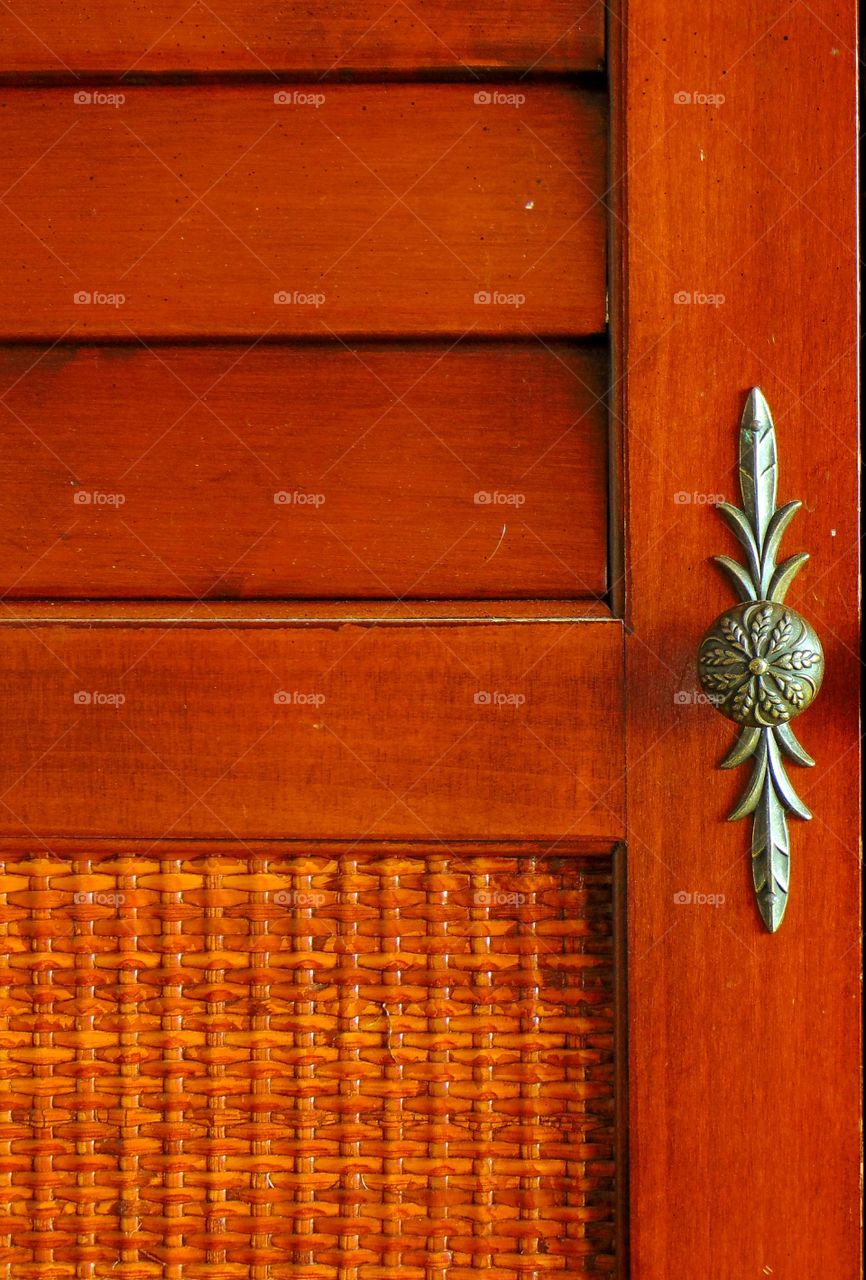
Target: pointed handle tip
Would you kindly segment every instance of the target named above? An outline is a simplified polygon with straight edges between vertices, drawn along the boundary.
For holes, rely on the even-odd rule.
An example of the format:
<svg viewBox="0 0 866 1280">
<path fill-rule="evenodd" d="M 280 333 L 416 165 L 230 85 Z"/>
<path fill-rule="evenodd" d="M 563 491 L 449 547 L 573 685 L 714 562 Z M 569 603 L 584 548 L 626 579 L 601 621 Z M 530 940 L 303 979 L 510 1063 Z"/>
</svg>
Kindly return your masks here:
<svg viewBox="0 0 866 1280">
<path fill-rule="evenodd" d="M 752 387 L 748 394 L 742 416 L 741 426 L 750 427 L 772 425 L 772 417 L 767 401 L 759 387 Z"/>
<path fill-rule="evenodd" d="M 764 924 L 769 933 L 774 934 L 778 931 L 784 917 L 787 904 L 787 895 L 761 894 L 758 898 L 758 909 Z"/>
</svg>

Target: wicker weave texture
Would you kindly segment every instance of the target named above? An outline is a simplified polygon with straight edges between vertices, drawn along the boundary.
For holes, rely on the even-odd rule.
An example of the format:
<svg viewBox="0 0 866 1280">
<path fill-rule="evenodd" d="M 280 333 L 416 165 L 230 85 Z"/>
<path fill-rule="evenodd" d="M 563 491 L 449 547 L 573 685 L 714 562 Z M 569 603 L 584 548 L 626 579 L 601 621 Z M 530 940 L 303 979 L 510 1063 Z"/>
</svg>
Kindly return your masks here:
<svg viewBox="0 0 866 1280">
<path fill-rule="evenodd" d="M 613 967 L 611 866 L 608 858 L 436 853 L 247 853 L 164 856 L 119 853 L 8 857 L 0 863 L 0 1275 L 11 1277 L 213 1278 L 264 1280 L 478 1280 L 533 1280 L 610 1273 L 614 1267 Z"/>
</svg>

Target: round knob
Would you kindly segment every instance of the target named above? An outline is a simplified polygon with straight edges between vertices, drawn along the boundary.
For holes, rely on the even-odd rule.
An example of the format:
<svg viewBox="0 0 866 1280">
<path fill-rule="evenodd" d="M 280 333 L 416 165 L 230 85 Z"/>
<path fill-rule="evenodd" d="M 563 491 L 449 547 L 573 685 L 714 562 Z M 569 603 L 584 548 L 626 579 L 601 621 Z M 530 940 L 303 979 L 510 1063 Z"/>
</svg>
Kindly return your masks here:
<svg viewBox="0 0 866 1280">
<path fill-rule="evenodd" d="M 788 722 L 808 707 L 820 688 L 824 671 L 823 650 L 814 629 L 799 613 L 787 606 L 769 601 L 756 601 L 728 610 L 715 621 L 702 640 L 698 658 L 698 671 L 704 690 L 721 713 L 738 724 L 754 727 L 770 727 Z"/>
</svg>

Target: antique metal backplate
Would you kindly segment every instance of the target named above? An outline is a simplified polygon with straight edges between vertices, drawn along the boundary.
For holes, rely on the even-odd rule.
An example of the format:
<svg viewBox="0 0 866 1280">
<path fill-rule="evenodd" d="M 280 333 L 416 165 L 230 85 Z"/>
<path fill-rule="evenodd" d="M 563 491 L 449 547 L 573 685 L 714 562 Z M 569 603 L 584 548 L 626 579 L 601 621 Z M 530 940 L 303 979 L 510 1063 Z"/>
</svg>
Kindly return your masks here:
<svg viewBox="0 0 866 1280">
<path fill-rule="evenodd" d="M 775 932 L 784 917 L 789 892 L 790 848 L 786 812 L 807 820 L 812 816 L 787 777 L 784 757 L 806 767 L 815 764 L 797 740 L 788 722 L 805 710 L 820 689 L 824 668 L 823 650 L 811 624 L 783 602 L 789 586 L 809 555 L 801 552 L 776 565 L 776 558 L 783 533 L 801 504 L 795 500 L 776 510 L 777 454 L 775 430 L 770 410 L 759 388 L 750 391 L 740 427 L 739 468 L 742 510 L 724 502 L 717 506 L 745 551 L 745 566 L 723 555 L 714 558 L 728 572 L 743 603 L 722 614 L 707 631 L 699 648 L 698 669 L 703 688 L 719 711 L 741 727 L 737 740 L 720 765 L 726 769 L 753 760 L 752 776 L 729 821 L 753 815 L 752 844 L 753 881 L 759 909 L 768 930 Z"/>
</svg>

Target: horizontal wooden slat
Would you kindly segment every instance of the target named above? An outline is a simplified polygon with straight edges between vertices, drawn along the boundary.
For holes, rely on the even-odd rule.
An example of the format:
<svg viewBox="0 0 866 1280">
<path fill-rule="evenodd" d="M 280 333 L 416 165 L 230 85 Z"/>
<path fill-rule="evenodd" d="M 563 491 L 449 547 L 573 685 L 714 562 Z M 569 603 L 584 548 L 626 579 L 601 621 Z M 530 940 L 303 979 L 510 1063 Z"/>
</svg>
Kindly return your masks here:
<svg viewBox="0 0 866 1280">
<path fill-rule="evenodd" d="M 0 836 L 0 853 L 8 866 L 13 867 L 34 856 L 60 859 L 88 854 L 96 868 L 119 857 L 157 856 L 163 858 L 197 860 L 227 853 L 224 840 L 167 839 L 163 840 L 95 840 L 85 837 L 53 837 L 48 846 L 33 836 L 11 838 Z M 604 839 L 572 839 L 565 837 L 556 840 L 555 850 L 551 851 L 546 842 L 497 840 L 496 852 L 515 857 L 544 857 L 553 852 L 558 859 L 591 857 L 610 861 L 616 880 L 622 873 L 620 863 L 621 845 Z M 383 847 L 377 841 L 351 840 L 298 841 L 284 839 L 254 840 L 244 841 L 245 854 L 271 856 L 278 852 L 289 856 L 301 846 L 323 856 L 338 857 L 351 848 L 359 858 L 368 857 Z M 389 854 L 409 860 L 420 860 L 442 848 L 440 841 L 419 839 L 409 841 L 389 840 L 386 847 Z M 471 860 L 491 854 L 489 841 L 448 840 L 449 853 Z"/>
<path fill-rule="evenodd" d="M 0 95 L 0 232 L 4 242 L 0 286 L 7 301 L 0 314 L 0 338 L 227 336 L 365 334 L 599 333 L 605 327 L 605 98 L 601 93 L 521 82 L 510 86 L 443 84 L 285 87 L 286 103 L 274 102 L 274 85 L 128 88 L 122 105 L 75 101 L 93 89 L 6 89 Z M 319 106 L 296 100 L 318 94 Z"/>
<path fill-rule="evenodd" d="M 12 480 L 0 509 L 0 594 L 22 597 L 464 597 L 589 596 L 605 591 L 607 457 L 604 397 L 607 361 L 603 352 L 558 347 L 463 344 L 459 346 L 258 348 L 248 353 L 231 348 L 34 348 L 16 345 L 0 353 L 0 467 Z"/>
<path fill-rule="evenodd" d="M 608 603 L 602 601 L 522 600 L 453 600 L 255 601 L 163 601 L 65 600 L 23 601 L 0 599 L 0 626 L 30 625 L 96 627 L 177 625 L 211 628 L 227 624 L 240 627 L 271 627 L 289 625 L 359 624 L 382 626 L 426 626 L 433 621 L 444 626 L 509 621 L 529 626 L 539 621 L 568 623 L 609 620 L 614 616 Z"/>
<path fill-rule="evenodd" d="M 562 624 L 387 628 L 332 625 L 275 629 L 100 628 L 17 626 L 0 627 L 0 835 L 241 838 L 402 836 L 428 839 L 557 837 L 618 839 L 622 834 L 622 629 L 615 621 Z"/>
<path fill-rule="evenodd" d="M 324 0 L 285 4 L 284 0 L 208 0 L 208 4 L 96 0 L 57 4 L 57 0 L 11 0 L 0 7 L 0 70 L 62 74 L 71 70 L 120 74 L 187 72 L 263 72 L 375 70 L 414 71 L 425 68 L 521 67 L 563 71 L 601 67 L 604 53 L 604 5 L 598 0 L 524 0 L 518 5 L 497 0 L 468 4 L 463 0 L 360 1 L 351 5 Z"/>
</svg>

